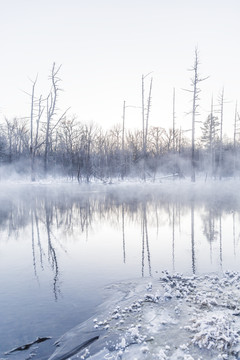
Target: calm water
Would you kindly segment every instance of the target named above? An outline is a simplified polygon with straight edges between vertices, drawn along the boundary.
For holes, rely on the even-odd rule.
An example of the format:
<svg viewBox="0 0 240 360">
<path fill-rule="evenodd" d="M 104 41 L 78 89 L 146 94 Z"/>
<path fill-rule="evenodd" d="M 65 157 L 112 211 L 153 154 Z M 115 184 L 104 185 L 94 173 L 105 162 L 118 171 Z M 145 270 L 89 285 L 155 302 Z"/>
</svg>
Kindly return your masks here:
<svg viewBox="0 0 240 360">
<path fill-rule="evenodd" d="M 79 323 L 93 315 L 96 307 L 103 299 L 103 289 L 106 284 L 126 279 L 152 276 L 157 277 L 165 268 L 172 272 L 194 273 L 219 272 L 229 269 L 240 271 L 240 207 L 233 194 L 223 198 L 222 194 L 201 196 L 183 196 L 177 191 L 172 195 L 168 192 L 131 187 L 129 192 L 124 189 L 117 191 L 111 189 L 83 188 L 69 185 L 68 188 L 45 186 L 27 186 L 4 188 L 1 193 L 0 226 L 0 358 L 6 350 L 29 342 L 40 336 L 52 336 L 53 340 L 45 343 L 42 352 L 42 358 L 46 358 L 52 351 L 52 344 L 60 335 Z"/>
</svg>

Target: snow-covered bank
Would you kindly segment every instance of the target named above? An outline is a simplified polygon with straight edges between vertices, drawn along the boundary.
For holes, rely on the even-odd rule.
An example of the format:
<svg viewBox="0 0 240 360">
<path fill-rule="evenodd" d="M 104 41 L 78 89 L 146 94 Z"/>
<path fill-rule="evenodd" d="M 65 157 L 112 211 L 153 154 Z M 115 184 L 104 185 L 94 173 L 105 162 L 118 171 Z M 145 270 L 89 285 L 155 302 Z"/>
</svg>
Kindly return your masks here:
<svg viewBox="0 0 240 360">
<path fill-rule="evenodd" d="M 115 296 L 100 309 L 99 316 L 92 318 L 78 326 L 61 337 L 57 343 L 58 347 L 49 360 L 106 359 L 118 360 L 123 359 L 135 360 L 140 359 L 176 360 L 221 359 L 240 359 L 240 274 L 228 272 L 221 277 L 217 275 L 211 275 L 187 277 L 177 274 L 172 276 L 165 272 L 161 278 L 150 283 L 145 280 L 114 285 Z"/>
</svg>

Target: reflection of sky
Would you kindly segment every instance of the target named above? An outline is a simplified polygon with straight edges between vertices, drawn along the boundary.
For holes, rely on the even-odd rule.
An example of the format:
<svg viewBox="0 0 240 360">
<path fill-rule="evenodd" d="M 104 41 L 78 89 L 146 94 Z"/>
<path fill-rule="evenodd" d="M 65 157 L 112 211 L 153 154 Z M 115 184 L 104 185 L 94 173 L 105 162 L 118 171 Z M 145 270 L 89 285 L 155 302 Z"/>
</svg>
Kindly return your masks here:
<svg viewBox="0 0 240 360">
<path fill-rule="evenodd" d="M 71 112 L 78 114 L 82 121 L 95 121 L 105 126 L 113 125 L 121 121 L 123 99 L 129 104 L 137 106 L 141 104 L 141 75 L 154 71 L 153 101 L 151 123 L 167 127 L 171 127 L 172 89 L 176 86 L 176 101 L 177 123 L 184 128 L 189 128 L 190 124 L 184 114 L 189 111 L 189 95 L 180 89 L 189 87 L 190 73 L 186 70 L 192 67 L 194 47 L 198 45 L 201 57 L 201 75 L 211 76 L 202 87 L 203 91 L 201 95 L 202 103 L 201 113 L 204 120 L 209 112 L 212 92 L 216 99 L 218 94 L 224 84 L 227 99 L 233 102 L 224 106 L 227 114 L 233 119 L 235 101 L 238 94 L 240 53 L 237 46 L 239 30 L 239 1 L 235 0 L 223 1 L 217 0 L 208 1 L 172 0 L 168 1 L 144 0 L 139 1 L 115 0 L 98 0 L 82 1 L 74 0 L 50 1 L 11 0 L 2 2 L 1 7 L 0 39 L 2 54 L 0 73 L 1 82 L 0 93 L 2 113 L 9 117 L 16 115 L 29 116 L 30 100 L 21 90 L 29 92 L 31 87 L 28 77 L 32 79 L 39 73 L 37 92 L 43 94 L 48 91 L 47 77 L 53 61 L 63 65 L 61 75 L 65 92 L 61 94 L 61 107 L 65 109 L 71 106 Z M 141 126 L 141 114 L 129 108 L 126 115 L 127 126 Z"/>
<path fill-rule="evenodd" d="M 31 334 L 30 340 L 36 336 L 59 335 L 90 315 L 102 298 L 102 288 L 107 284 L 126 279 L 141 277 L 144 258 L 144 274 L 148 277 L 150 264 L 152 275 L 156 277 L 165 269 L 191 274 L 194 255 L 196 274 L 217 271 L 229 268 L 239 270 L 239 215 L 235 213 L 235 248 L 233 238 L 233 213 L 223 211 L 221 218 L 221 240 L 220 236 L 220 217 L 212 211 L 216 236 L 211 244 L 203 234 L 204 225 L 203 220 L 208 221 L 209 208 L 195 206 L 194 215 L 194 250 L 192 245 L 191 210 L 186 204 L 182 207 L 177 204 L 171 203 L 161 206 L 159 202 L 148 203 L 144 208 L 141 202 L 133 207 L 132 213 L 129 206 L 124 205 L 124 245 L 122 227 L 122 204 L 117 207 L 113 204 L 100 214 L 97 210 L 100 203 L 96 202 L 92 209 L 93 213 L 91 221 L 82 233 L 80 226 L 80 216 L 76 207 L 70 215 L 68 206 L 58 208 L 55 203 L 53 220 L 50 226 L 52 245 L 56 252 L 58 267 L 58 286 L 60 290 L 56 302 L 53 291 L 54 272 L 48 259 L 47 234 L 45 220 L 44 200 L 37 210 L 42 250 L 44 254 L 43 267 L 41 267 L 36 228 L 34 223 L 36 275 L 34 274 L 30 215 L 26 211 L 26 226 L 18 230 L 18 234 L 9 232 L 4 228 L 0 233 L 0 309 L 1 327 L 6 335 L 0 349 L 7 350 L 15 346 L 14 338 L 24 343 L 26 334 Z M 142 253 L 142 228 L 145 208 L 146 216 L 144 244 L 144 257 Z M 64 230 L 66 225 L 71 225 L 69 231 Z M 175 221 L 173 226 L 173 212 Z M 15 213 L 15 225 L 17 219 Z"/>
</svg>

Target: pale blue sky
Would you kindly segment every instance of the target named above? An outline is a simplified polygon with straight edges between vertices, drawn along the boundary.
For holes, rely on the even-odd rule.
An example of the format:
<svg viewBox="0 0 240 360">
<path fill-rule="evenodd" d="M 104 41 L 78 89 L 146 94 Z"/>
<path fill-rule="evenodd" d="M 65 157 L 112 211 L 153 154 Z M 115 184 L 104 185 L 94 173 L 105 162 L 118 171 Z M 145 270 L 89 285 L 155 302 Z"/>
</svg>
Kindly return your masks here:
<svg viewBox="0 0 240 360">
<path fill-rule="evenodd" d="M 201 64 L 200 71 L 203 76 L 211 75 L 209 79 L 202 84 L 202 113 L 201 120 L 205 120 L 210 106 L 212 92 L 216 97 L 224 85 L 227 100 L 232 101 L 225 105 L 225 128 L 231 129 L 233 121 L 235 101 L 240 99 L 240 54 L 239 45 L 240 23 L 240 2 L 236 0 L 180 0 L 87 0 L 10 0 L 6 1 L 0 0 L 1 19 L 0 26 L 1 63 L 0 70 L 0 116 L 28 116 L 30 107 L 29 100 L 21 90 L 29 91 L 31 87 L 30 79 L 39 74 L 38 92 L 47 94 L 48 88 L 47 78 L 53 62 L 62 65 L 61 74 L 63 91 L 59 105 L 62 110 L 70 106 L 70 112 L 78 115 L 79 120 L 84 122 L 93 121 L 102 124 L 105 128 L 121 122 L 123 99 L 130 105 L 141 105 L 141 75 L 153 71 L 153 100 L 150 124 L 171 127 L 172 115 L 172 88 L 176 87 L 176 105 L 177 125 L 187 129 L 191 126 L 190 118 L 184 115 L 191 108 L 190 95 L 180 89 L 189 87 L 191 73 L 187 71 L 194 63 L 194 47 L 198 46 Z M 125 117 L 129 127 L 141 127 L 141 116 L 139 110 L 129 108 Z"/>
</svg>

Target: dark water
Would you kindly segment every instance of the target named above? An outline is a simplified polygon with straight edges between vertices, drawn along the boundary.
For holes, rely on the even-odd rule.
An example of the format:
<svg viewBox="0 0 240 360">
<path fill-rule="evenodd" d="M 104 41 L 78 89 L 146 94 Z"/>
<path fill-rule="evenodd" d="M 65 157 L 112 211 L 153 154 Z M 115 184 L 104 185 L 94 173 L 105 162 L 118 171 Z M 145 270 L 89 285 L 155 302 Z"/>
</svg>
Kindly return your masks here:
<svg viewBox="0 0 240 360">
<path fill-rule="evenodd" d="M 103 289 L 105 285 L 117 281 L 145 276 L 159 276 L 162 270 L 167 269 L 171 272 L 196 273 L 221 272 L 227 269 L 240 271 L 240 208 L 233 192 L 225 198 L 221 194 L 189 196 L 181 196 L 178 190 L 174 194 L 170 192 L 158 191 L 154 188 L 147 191 L 144 187 L 119 190 L 93 187 L 77 187 L 69 185 L 69 187 L 38 186 L 4 187 L 1 192 L 0 227 L 0 356 L 4 357 L 5 351 L 32 341 L 39 336 L 53 336 L 52 340 L 41 345 L 41 356 L 46 359 L 53 350 L 52 344 L 63 333 L 94 314 L 97 305 L 103 301 Z"/>
</svg>

